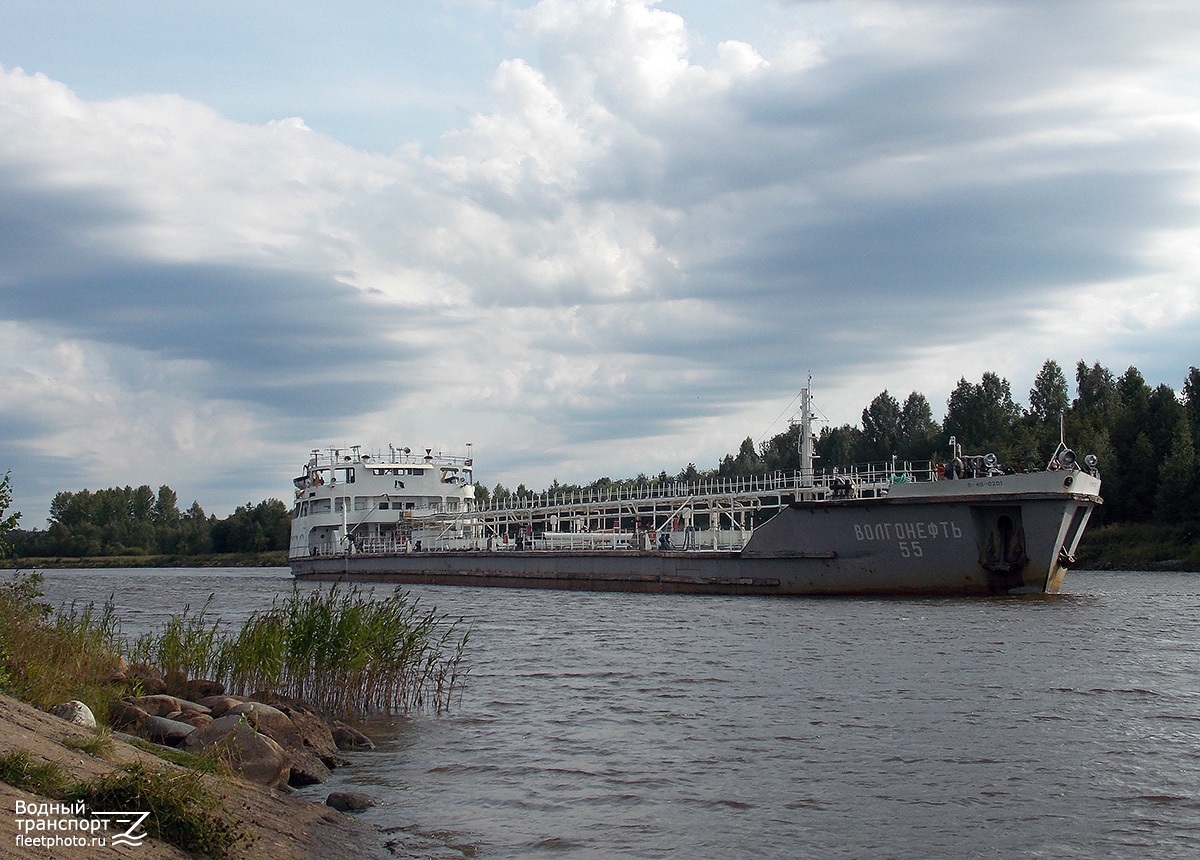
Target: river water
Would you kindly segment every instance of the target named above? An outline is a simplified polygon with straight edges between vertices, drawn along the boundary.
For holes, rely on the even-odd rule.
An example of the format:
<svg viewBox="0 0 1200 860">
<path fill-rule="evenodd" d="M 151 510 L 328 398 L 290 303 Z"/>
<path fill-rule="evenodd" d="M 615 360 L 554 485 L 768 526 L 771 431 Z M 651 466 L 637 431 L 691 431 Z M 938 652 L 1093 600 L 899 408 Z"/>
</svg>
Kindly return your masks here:
<svg viewBox="0 0 1200 860">
<path fill-rule="evenodd" d="M 364 791 L 380 803 L 363 816 L 386 831 L 404 857 L 603 858 L 1187 858 L 1200 857 L 1200 574 L 1079 572 L 1068 576 L 1064 595 L 997 599 L 799 599 L 606 594 L 495 589 L 412 587 L 422 604 L 470 621 L 469 680 L 451 714 L 372 719 L 364 728 L 379 745 L 304 794 L 320 801 L 331 788 Z M 44 591 L 53 603 L 113 598 L 127 633 L 135 634 L 189 604 L 196 609 L 213 594 L 211 609 L 235 621 L 293 586 L 286 569 L 158 571 L 47 571 Z"/>
</svg>

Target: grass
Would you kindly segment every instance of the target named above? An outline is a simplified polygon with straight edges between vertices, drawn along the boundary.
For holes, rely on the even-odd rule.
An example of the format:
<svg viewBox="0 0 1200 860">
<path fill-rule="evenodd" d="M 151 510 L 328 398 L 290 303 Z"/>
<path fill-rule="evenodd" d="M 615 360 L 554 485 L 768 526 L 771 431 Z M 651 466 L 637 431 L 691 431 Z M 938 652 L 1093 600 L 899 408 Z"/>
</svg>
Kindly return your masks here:
<svg viewBox="0 0 1200 860">
<path fill-rule="evenodd" d="M 156 667 L 165 675 L 177 672 L 185 674 L 189 678 L 206 677 L 216 679 L 211 673 L 215 656 L 222 647 L 225 634 L 220 619 L 211 617 L 208 612 L 212 594 L 198 613 L 192 613 L 190 605 L 185 606 L 182 612 L 172 616 L 160 631 L 144 634 L 135 641 L 130 650 L 131 662 L 147 663 Z"/>
<path fill-rule="evenodd" d="M 1200 529 L 1195 525 L 1161 525 L 1146 523 L 1129 524 L 1120 523 L 1087 529 L 1077 554 L 1079 569 L 1137 570 L 1160 569 L 1200 571 Z"/>
<path fill-rule="evenodd" d="M 381 598 L 353 586 L 302 591 L 297 587 L 234 631 L 210 613 L 207 603 L 195 613 L 188 606 L 159 630 L 142 636 L 131 645 L 121 642 L 113 605 L 74 605 L 56 610 L 41 600 L 40 575 L 19 573 L 0 587 L 0 691 L 44 709 L 73 698 L 86 702 L 101 723 L 107 719 L 110 704 L 127 689 L 108 681 L 117 670 L 121 650 L 134 662 L 148 662 L 165 673 L 175 672 L 221 681 L 231 693 L 249 694 L 265 690 L 307 702 L 326 714 L 345 717 L 428 708 L 440 713 L 448 709 L 467 672 L 461 662 L 469 635 L 461 623 L 420 606 L 399 589 Z"/>
<path fill-rule="evenodd" d="M 219 745 L 212 745 L 200 754 L 191 753 L 184 750 L 165 746 L 148 741 L 136 736 L 129 735 L 122 738 L 125 743 L 152 754 L 168 762 L 196 771 L 223 777 L 233 776 L 233 771 L 230 765 L 222 756 Z"/>
<path fill-rule="evenodd" d="M 239 631 L 230 632 L 204 608 L 173 617 L 160 632 L 139 638 L 129 656 L 145 658 L 165 671 L 176 670 L 221 680 L 233 691 L 265 689 L 307 701 L 330 714 L 347 715 L 428 707 L 444 710 L 466 672 L 461 663 L 468 636 L 457 622 L 418 607 L 399 590 L 381 600 L 352 587 L 302 592 L 298 589 L 252 617 Z M 0 691 L 43 709 L 70 699 L 85 701 L 101 721 L 107 719 L 109 703 L 127 690 L 129 685 L 110 683 L 123 648 L 111 602 L 55 609 L 44 602 L 38 574 L 18 574 L 0 585 Z M 152 767 L 136 761 L 91 781 L 73 780 L 63 767 L 18 749 L 0 754 L 0 780 L 45 797 L 72 803 L 82 801 L 90 811 L 147 812 L 146 833 L 193 853 L 223 859 L 246 836 L 205 781 L 205 773 L 228 774 L 216 754 L 198 757 L 143 745 L 183 767 Z M 104 758 L 112 749 L 112 733 L 103 728 L 91 737 L 63 739 L 65 746 Z"/>
<path fill-rule="evenodd" d="M 107 759 L 112 755 L 113 743 L 111 730 L 106 727 L 98 727 L 92 735 L 66 737 L 62 740 L 63 746 L 83 752 L 95 758 Z"/>
<path fill-rule="evenodd" d="M 122 691 L 108 682 L 119 666 L 118 627 L 111 602 L 99 608 L 94 604 L 76 605 L 56 610 L 41 600 L 41 577 L 35 573 L 17 575 L 0 586 L 0 690 L 44 710 L 72 698 L 84 701 L 101 720 L 107 714 L 109 704 Z"/>
<path fill-rule="evenodd" d="M 352 587 L 302 592 L 296 589 L 233 633 L 209 614 L 207 604 L 195 613 L 187 609 L 157 633 L 138 640 L 130 656 L 139 653 L 164 670 L 174 669 L 224 680 L 232 690 L 267 689 L 307 701 L 326 712 L 349 715 L 378 710 L 445 709 L 465 672 L 460 663 L 468 637 L 461 625 L 413 603 L 400 591 L 380 599 Z M 62 766 L 18 749 L 0 754 L 0 780 L 39 795 L 69 803 L 82 801 L 90 811 L 147 812 L 145 832 L 191 853 L 222 859 L 249 836 L 229 815 L 204 775 L 230 773 L 215 751 L 200 757 L 134 742 L 183 767 L 153 766 L 140 762 L 124 765 L 97 779 L 75 780 Z M 38 574 L 18 574 L 0 585 L 0 691 L 44 709 L 69 699 L 85 701 L 101 721 L 107 720 L 108 704 L 128 689 L 128 684 L 109 684 L 124 648 L 111 602 L 55 609 L 43 601 Z M 112 733 L 102 728 L 92 736 L 63 738 L 63 745 L 102 759 L 112 752 Z"/>
<path fill-rule="evenodd" d="M 247 838 L 243 830 L 220 813 L 221 803 L 205 783 L 201 772 L 188 769 L 152 768 L 136 761 L 91 782 L 73 785 L 65 794 L 66 801 L 83 800 L 89 810 L 149 812 L 143 825 L 150 836 L 170 843 L 184 850 L 216 858 L 226 858 L 235 844 Z"/>
<path fill-rule="evenodd" d="M 327 714 L 353 717 L 375 712 L 405 712 L 428 707 L 440 713 L 448 708 L 465 672 L 461 664 L 469 634 L 461 631 L 461 622 L 452 622 L 433 611 L 423 611 L 399 589 L 383 599 L 363 593 L 357 586 L 335 587 L 303 593 L 297 588 L 265 611 L 255 613 L 236 633 L 227 631 L 219 619 L 211 619 L 207 604 L 196 614 L 186 610 L 169 621 L 162 632 L 142 636 L 132 648 L 131 659 L 149 662 L 165 672 L 179 671 L 220 681 L 230 692 L 246 694 L 266 690 L 310 703 Z"/>
<path fill-rule="evenodd" d="M 35 758 L 25 749 L 13 749 L 0 754 L 0 780 L 22 790 L 32 793 L 54 798 L 62 798 L 71 786 L 71 782 L 64 768 L 59 764 Z"/>
<path fill-rule="evenodd" d="M 92 781 L 73 781 L 61 765 L 36 758 L 23 748 L 0 753 L 0 780 L 30 793 L 70 803 L 81 799 L 89 811 L 149 812 L 143 825 L 149 835 L 187 851 L 218 859 L 227 857 L 234 845 L 247 838 L 242 829 L 222 814 L 220 801 L 207 786 L 200 770 L 153 768 L 139 762 L 128 764 Z"/>
</svg>

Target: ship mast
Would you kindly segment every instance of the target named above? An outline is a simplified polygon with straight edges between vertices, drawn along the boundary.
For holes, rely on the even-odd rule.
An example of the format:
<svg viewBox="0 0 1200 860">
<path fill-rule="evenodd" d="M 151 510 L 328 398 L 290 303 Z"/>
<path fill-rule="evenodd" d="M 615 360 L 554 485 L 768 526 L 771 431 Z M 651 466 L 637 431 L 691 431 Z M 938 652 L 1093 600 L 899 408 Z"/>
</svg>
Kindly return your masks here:
<svg viewBox="0 0 1200 860">
<path fill-rule="evenodd" d="M 800 465 L 800 487 L 813 487 L 815 478 L 813 463 L 815 456 L 814 451 L 812 427 L 811 376 L 809 376 L 807 386 L 800 391 L 801 405 L 799 443 Z"/>
</svg>

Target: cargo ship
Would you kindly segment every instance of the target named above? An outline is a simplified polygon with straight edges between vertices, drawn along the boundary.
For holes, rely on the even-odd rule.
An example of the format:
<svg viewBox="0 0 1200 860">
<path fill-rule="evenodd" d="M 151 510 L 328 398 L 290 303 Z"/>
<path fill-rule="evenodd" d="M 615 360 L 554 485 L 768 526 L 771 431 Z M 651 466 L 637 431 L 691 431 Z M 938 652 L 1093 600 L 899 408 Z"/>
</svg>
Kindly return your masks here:
<svg viewBox="0 0 1200 860">
<path fill-rule="evenodd" d="M 295 482 L 289 562 L 295 578 L 421 584 L 740 595 L 997 595 L 1058 592 L 1101 493 L 1096 457 L 1078 458 L 1062 439 L 1046 466 L 1031 471 L 1008 468 L 992 454 L 966 455 L 954 438 L 943 461 L 877 463 L 816 471 L 810 390 L 801 391 L 799 470 L 749 477 L 687 482 L 668 480 L 480 500 L 476 490 L 473 458 L 393 447 L 373 454 L 359 448 L 314 450 Z"/>
</svg>

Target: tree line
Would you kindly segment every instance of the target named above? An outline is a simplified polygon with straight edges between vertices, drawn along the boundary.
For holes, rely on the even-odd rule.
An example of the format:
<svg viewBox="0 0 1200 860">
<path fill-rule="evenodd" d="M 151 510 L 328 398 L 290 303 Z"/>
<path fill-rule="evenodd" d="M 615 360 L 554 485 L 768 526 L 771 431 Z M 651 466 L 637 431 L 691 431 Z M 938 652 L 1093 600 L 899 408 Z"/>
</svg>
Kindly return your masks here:
<svg viewBox="0 0 1200 860">
<path fill-rule="evenodd" d="M 970 454 L 995 453 L 1000 462 L 1015 470 L 1045 468 L 1060 441 L 1060 422 L 1068 443 L 1080 457 L 1093 452 L 1098 458 L 1106 504 L 1094 514 L 1094 522 L 1159 522 L 1169 524 L 1196 524 L 1200 517 L 1200 369 L 1191 366 L 1179 393 L 1165 383 L 1152 388 L 1137 368 L 1131 366 L 1119 376 L 1098 363 L 1077 362 L 1073 397 L 1062 366 L 1047 359 L 1028 390 L 1028 408 L 1015 402 L 1009 380 L 987 371 L 977 383 L 961 378 L 948 397 L 943 421 L 936 421 L 927 396 L 914 390 L 901 401 L 885 389 L 862 410 L 860 425 L 822 426 L 815 445 L 818 469 L 857 463 L 900 461 L 947 461 L 951 436 Z M 747 476 L 799 469 L 799 425 L 757 444 L 749 436 L 711 470 L 699 470 L 693 462 L 676 474 L 615 480 L 605 477 L 585 486 L 554 483 L 547 492 L 593 490 L 615 485 Z M 523 484 L 513 491 L 499 484 L 490 492 L 480 487 L 481 495 L 500 497 L 529 495 Z"/>
<path fill-rule="evenodd" d="M 1098 363 L 1077 362 L 1073 398 L 1062 367 L 1056 361 L 1046 360 L 1028 392 L 1028 408 L 1015 403 L 1009 381 L 989 371 L 975 384 L 962 377 L 949 395 L 942 423 L 935 420 L 926 396 L 912 391 L 902 403 L 885 389 L 862 410 L 861 424 L 822 428 L 815 447 L 821 466 L 889 460 L 948 460 L 950 437 L 955 437 L 967 453 L 995 453 L 1000 462 L 1016 470 L 1045 468 L 1060 441 L 1060 425 L 1068 443 L 1080 457 L 1093 452 L 1098 458 L 1106 504 L 1097 514 L 1100 521 L 1194 523 L 1200 518 L 1200 369 L 1191 366 L 1179 393 L 1165 383 L 1152 388 L 1137 368 L 1131 366 L 1119 376 Z M 757 446 L 745 439 L 737 455 L 726 455 L 716 471 L 722 475 L 738 475 L 799 467 L 797 426 Z"/>
<path fill-rule="evenodd" d="M 206 514 L 197 501 L 181 512 L 175 490 L 163 484 L 156 492 L 148 485 L 58 492 L 51 503 L 48 530 L 13 530 L 8 541 L 18 557 L 88 557 L 162 554 L 192 556 L 211 554 L 286 550 L 290 540 L 290 513 L 280 500 L 267 500 L 238 507 L 230 516 L 222 519 Z"/>
</svg>

